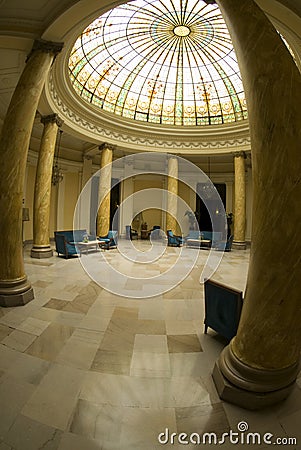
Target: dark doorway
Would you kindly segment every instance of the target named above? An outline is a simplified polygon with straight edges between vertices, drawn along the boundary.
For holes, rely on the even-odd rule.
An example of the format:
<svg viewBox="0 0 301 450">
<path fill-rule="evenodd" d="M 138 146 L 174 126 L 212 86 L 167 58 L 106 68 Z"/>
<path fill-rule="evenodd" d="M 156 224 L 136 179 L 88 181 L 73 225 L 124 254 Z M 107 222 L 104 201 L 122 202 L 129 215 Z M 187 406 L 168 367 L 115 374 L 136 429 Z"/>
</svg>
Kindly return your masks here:
<svg viewBox="0 0 301 450">
<path fill-rule="evenodd" d="M 197 184 L 196 209 L 196 215 L 198 219 L 199 227 L 200 231 L 212 231 L 212 225 L 210 215 L 206 205 L 202 200 L 201 195 L 205 186 L 208 184 L 201 183 Z M 226 183 L 216 183 L 214 185 L 220 197 L 224 207 L 226 212 Z M 206 202 L 210 210 L 214 211 L 217 207 L 217 203 L 215 199 L 207 198 Z"/>
<path fill-rule="evenodd" d="M 114 230 L 118 231 L 119 227 L 118 208 L 119 208 L 120 200 L 120 182 L 118 182 L 118 179 L 112 179 L 111 197 L 110 206 L 110 230 Z M 117 213 L 116 217 L 114 217 L 116 212 Z"/>
<path fill-rule="evenodd" d="M 96 230 L 97 226 L 96 225 L 97 221 L 98 201 L 99 180 L 99 176 L 94 175 L 91 180 L 91 191 L 90 212 L 90 233 L 92 236 L 96 236 L 97 231 Z"/>
</svg>

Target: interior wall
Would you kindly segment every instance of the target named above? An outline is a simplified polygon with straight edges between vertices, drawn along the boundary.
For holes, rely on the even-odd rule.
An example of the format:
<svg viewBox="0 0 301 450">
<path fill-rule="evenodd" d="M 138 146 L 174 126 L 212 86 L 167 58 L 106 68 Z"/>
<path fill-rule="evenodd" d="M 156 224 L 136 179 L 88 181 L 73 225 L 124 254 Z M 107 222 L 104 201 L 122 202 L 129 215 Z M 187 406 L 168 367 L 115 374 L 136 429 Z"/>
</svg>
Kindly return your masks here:
<svg viewBox="0 0 301 450">
<path fill-rule="evenodd" d="M 137 176 L 122 183 L 121 196 L 121 201 L 133 193 L 141 191 L 146 191 L 136 199 L 133 195 L 133 201 L 126 203 L 126 211 L 123 212 L 123 220 L 119 231 L 123 235 L 125 226 L 129 223 L 136 211 L 143 210 L 143 221 L 147 223 L 147 229 L 151 229 L 155 225 L 159 225 L 164 229 L 164 218 L 165 216 L 164 207 L 166 200 L 164 196 L 166 185 L 162 176 L 153 175 L 145 178 Z M 53 238 L 55 230 L 69 229 L 73 229 L 73 216 L 80 188 L 80 173 L 77 171 L 68 171 L 68 169 L 64 171 L 64 180 L 58 186 L 52 187 L 50 217 L 50 238 Z M 24 207 L 29 208 L 29 213 L 30 221 L 24 223 L 24 240 L 28 241 L 32 241 L 33 237 L 33 212 L 34 190 L 36 167 L 34 163 L 30 162 L 27 166 L 24 190 Z M 248 167 L 246 175 L 246 240 L 251 241 L 252 207 L 252 171 Z M 178 188 L 178 196 L 195 212 L 195 204 L 196 194 L 189 186 L 179 181 Z M 228 179 L 230 174 L 220 174 L 219 178 L 215 181 L 221 182 L 225 181 L 227 185 L 227 212 L 233 212 L 235 216 L 234 205 L 234 188 Z M 188 218 L 183 218 L 185 212 L 178 201 L 178 209 L 179 219 L 182 229 L 178 231 L 184 234 L 188 234 L 189 226 Z M 151 192 L 147 193 L 150 188 L 158 189 L 158 197 L 155 201 L 156 205 L 154 208 L 154 196 Z M 125 188 L 130 183 L 130 189 Z M 161 208 L 156 206 L 161 204 Z"/>
<path fill-rule="evenodd" d="M 58 186 L 52 186 L 51 193 L 50 215 L 50 221 L 49 226 L 50 238 L 54 238 L 54 233 L 57 229 L 57 216 L 58 196 Z"/>
<path fill-rule="evenodd" d="M 178 185 L 178 195 L 184 202 L 178 201 L 178 219 L 181 225 L 181 230 L 178 225 L 176 232 L 178 234 L 183 234 L 184 236 L 188 235 L 189 229 L 189 223 L 188 216 L 185 216 L 185 212 L 190 208 L 194 213 L 196 209 L 196 193 L 188 186 L 179 180 Z"/>
<path fill-rule="evenodd" d="M 145 223 L 146 221 L 147 227 L 148 231 L 149 230 L 153 228 L 153 226 L 158 225 L 162 228 L 162 210 L 154 208 L 150 208 L 143 211 L 143 219 Z"/>
<path fill-rule="evenodd" d="M 154 176 L 141 177 L 137 176 L 134 180 L 134 194 L 140 191 L 144 191 L 142 195 L 133 196 L 133 216 L 142 210 L 143 221 L 147 223 L 147 228 L 150 229 L 155 225 L 163 226 L 163 221 L 164 195 L 164 184 L 161 176 L 152 175 Z M 132 226 L 140 231 L 141 223 L 134 222 Z M 158 207 L 150 208 L 146 208 L 152 204 Z"/>
<path fill-rule="evenodd" d="M 54 238 L 54 231 L 60 229 L 73 229 L 73 216 L 78 196 L 79 176 L 79 172 L 64 172 L 64 181 L 57 186 L 52 186 L 51 194 L 50 217 L 49 223 L 50 233 L 50 238 Z M 30 220 L 24 223 L 23 239 L 26 241 L 33 241 L 33 215 L 34 191 L 36 172 L 36 166 L 32 164 L 28 164 L 26 170 L 26 176 L 24 190 L 24 207 L 29 208 L 29 216 Z M 63 197 L 59 203 L 58 201 L 60 191 L 60 197 Z"/>
<path fill-rule="evenodd" d="M 26 174 L 24 190 L 24 207 L 29 208 L 29 218 L 30 220 L 23 223 L 23 239 L 26 241 L 32 241 L 33 237 L 33 212 L 34 194 L 34 190 L 36 174 L 36 166 L 29 164 L 26 169 Z"/>
<path fill-rule="evenodd" d="M 69 230 L 73 229 L 73 219 L 75 208 L 77 201 L 78 197 L 79 173 L 75 172 L 66 172 L 64 175 L 65 180 L 64 211 L 64 221 L 63 226 L 65 230 Z"/>
</svg>

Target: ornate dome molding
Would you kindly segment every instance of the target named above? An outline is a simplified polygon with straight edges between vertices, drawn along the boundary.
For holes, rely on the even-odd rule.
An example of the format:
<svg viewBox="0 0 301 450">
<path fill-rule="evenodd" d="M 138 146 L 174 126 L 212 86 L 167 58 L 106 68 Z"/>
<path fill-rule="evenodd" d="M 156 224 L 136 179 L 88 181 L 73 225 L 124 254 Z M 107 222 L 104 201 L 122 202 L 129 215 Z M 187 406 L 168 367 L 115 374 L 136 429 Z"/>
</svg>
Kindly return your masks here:
<svg viewBox="0 0 301 450">
<path fill-rule="evenodd" d="M 247 121 L 237 123 L 206 127 L 157 126 L 152 124 L 126 119 L 104 111 L 100 111 L 94 106 L 82 101 L 75 93 L 71 86 L 66 71 L 66 66 L 62 60 L 65 55 L 60 55 L 52 69 L 45 90 L 46 99 L 52 110 L 58 113 L 64 121 L 64 126 L 71 129 L 79 136 L 97 144 L 104 141 L 113 144 L 126 151 L 153 151 L 157 152 L 166 151 L 184 154 L 222 154 L 237 151 L 250 151 L 251 146 Z"/>
</svg>

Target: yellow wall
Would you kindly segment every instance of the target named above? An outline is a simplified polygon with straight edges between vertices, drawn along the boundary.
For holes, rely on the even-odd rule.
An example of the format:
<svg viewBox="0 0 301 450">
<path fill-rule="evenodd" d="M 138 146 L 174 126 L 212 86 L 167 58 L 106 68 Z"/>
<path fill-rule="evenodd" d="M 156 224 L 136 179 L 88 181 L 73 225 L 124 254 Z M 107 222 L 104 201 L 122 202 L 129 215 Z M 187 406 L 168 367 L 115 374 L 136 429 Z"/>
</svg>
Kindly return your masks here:
<svg viewBox="0 0 301 450">
<path fill-rule="evenodd" d="M 195 211 L 196 205 L 196 193 L 188 186 L 184 183 L 180 181 L 178 183 L 178 194 L 187 204 L 192 210 L 193 211 Z"/>
<path fill-rule="evenodd" d="M 194 212 L 196 208 L 196 193 L 186 184 L 180 181 L 178 183 L 178 196 L 187 204 L 187 208 L 183 202 L 178 201 L 178 216 L 181 226 L 178 224 L 176 232 L 178 234 L 182 234 L 187 235 L 189 230 L 189 222 L 188 217 L 184 218 L 185 212 L 191 208 L 192 212 Z"/>
<path fill-rule="evenodd" d="M 79 173 L 71 172 L 66 172 L 64 175 L 63 200 L 61 204 L 62 211 L 60 213 L 62 221 L 59 227 L 58 222 L 58 190 L 62 188 L 61 185 L 56 186 L 52 186 L 51 195 L 50 220 L 49 227 L 50 225 L 50 238 L 54 238 L 54 231 L 58 229 L 73 229 L 73 215 L 78 197 L 79 181 Z M 25 241 L 32 241 L 33 237 L 33 214 L 34 194 L 34 190 L 36 171 L 36 167 L 33 165 L 28 165 L 27 168 L 24 190 L 24 207 L 29 208 L 29 213 L 30 221 L 24 223 L 24 228 L 23 237 Z"/>
<path fill-rule="evenodd" d="M 58 186 L 52 186 L 51 193 L 51 197 L 50 214 L 49 227 L 50 237 L 53 238 L 55 233 L 53 232 L 57 230 L 57 204 L 58 190 Z"/>
<path fill-rule="evenodd" d="M 73 229 L 73 216 L 78 197 L 79 183 L 79 174 L 72 172 L 68 172 L 64 174 L 65 180 L 65 184 L 64 207 L 64 230 Z"/>
<path fill-rule="evenodd" d="M 148 204 L 148 194 L 152 197 L 157 193 L 147 191 L 147 189 L 157 189 L 163 191 L 164 187 L 162 176 L 156 175 L 142 177 L 136 176 L 134 180 L 134 192 L 143 191 L 145 190 L 145 196 L 143 199 L 143 205 L 139 205 L 143 211 L 143 221 L 147 223 L 147 229 L 150 230 L 155 225 L 163 226 L 162 219 L 163 214 L 161 209 L 157 208 L 147 208 Z M 140 225 L 137 221 L 133 221 L 133 228 L 140 230 Z M 162 191 L 158 196 L 158 205 L 160 202 L 160 196 L 162 196 Z"/>
<path fill-rule="evenodd" d="M 78 197 L 80 176 L 78 172 L 64 172 L 64 181 L 58 186 L 52 187 L 50 217 L 50 237 L 52 238 L 56 229 L 73 229 L 73 215 Z M 131 192 L 146 191 L 145 197 L 143 193 L 138 205 L 143 211 L 143 219 L 147 224 L 147 229 L 150 230 L 154 225 L 158 225 L 164 228 L 165 214 L 160 208 L 160 200 L 157 208 L 151 206 L 147 197 L 147 189 L 157 189 L 164 192 L 166 181 L 161 175 L 149 175 L 145 176 L 137 176 L 127 181 L 132 185 Z M 30 163 L 27 168 L 24 190 L 24 207 L 29 208 L 29 213 L 30 221 L 24 223 L 24 240 L 29 241 L 33 239 L 33 214 L 34 188 L 36 172 L 36 166 Z M 252 203 L 252 183 L 251 170 L 248 170 L 246 188 L 246 239 L 250 241 L 251 233 Z M 195 194 L 193 190 L 185 184 L 179 181 L 178 186 L 178 194 L 191 209 L 193 212 L 195 209 Z M 186 223 L 183 219 L 184 214 L 178 201 L 178 208 L 179 220 L 182 224 L 184 235 L 188 229 L 188 222 L 185 230 Z M 235 215 L 233 198 L 231 210 Z M 61 190 L 61 199 L 59 200 L 58 190 Z M 133 204 L 134 212 L 138 209 Z M 234 196 L 234 187 L 231 194 Z M 133 228 L 138 225 L 133 223 Z M 162 199 L 162 208 L 164 203 Z M 140 232 L 140 223 L 138 229 Z"/>
<path fill-rule="evenodd" d="M 153 208 L 151 208 L 143 211 L 143 219 L 147 224 L 147 228 L 148 230 L 152 229 L 154 225 L 158 225 L 162 227 L 162 210 Z"/>
<path fill-rule="evenodd" d="M 163 187 L 163 183 L 162 176 L 158 176 L 154 175 L 151 177 L 144 178 L 136 176 L 134 182 L 134 188 L 135 192 L 142 190 L 153 188 L 162 189 Z"/>
<path fill-rule="evenodd" d="M 162 192 L 162 207 L 164 207 L 163 197 L 163 193 L 167 184 L 167 176 L 165 181 L 161 175 L 148 175 L 150 176 L 135 177 L 134 184 L 134 193 L 145 189 L 144 207 L 148 209 L 143 210 L 143 219 L 147 224 L 147 228 L 150 229 L 155 225 L 159 225 L 163 229 L 163 218 L 165 214 L 160 208 L 147 208 L 148 202 L 147 195 L 153 196 L 157 194 L 153 193 L 148 193 L 147 189 L 160 189 Z M 196 197 L 195 192 L 183 182 L 179 181 L 178 186 L 178 196 L 182 198 L 187 205 L 187 206 L 181 202 L 178 201 L 178 212 L 180 215 L 179 220 L 182 225 L 181 230 L 178 224 L 176 232 L 180 233 L 188 231 L 188 221 L 185 228 L 186 222 L 184 218 L 185 211 L 190 207 L 194 212 Z M 137 221 L 133 221 L 132 226 L 139 231 L 140 227 Z M 184 227 L 182 226 L 184 221 Z"/>
</svg>

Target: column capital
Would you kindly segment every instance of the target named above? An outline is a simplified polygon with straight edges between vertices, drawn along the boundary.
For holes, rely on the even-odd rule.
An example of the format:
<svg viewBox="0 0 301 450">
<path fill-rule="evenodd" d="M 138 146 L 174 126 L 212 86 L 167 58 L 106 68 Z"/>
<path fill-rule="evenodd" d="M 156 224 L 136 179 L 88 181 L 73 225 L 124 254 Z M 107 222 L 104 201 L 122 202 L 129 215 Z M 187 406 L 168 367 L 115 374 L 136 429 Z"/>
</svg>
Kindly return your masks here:
<svg viewBox="0 0 301 450">
<path fill-rule="evenodd" d="M 246 153 L 243 151 L 239 151 L 234 153 L 234 157 L 243 157 L 245 159 L 247 158 Z"/>
<path fill-rule="evenodd" d="M 178 155 L 172 153 L 168 153 L 166 156 L 165 163 L 165 168 L 167 171 L 170 166 L 171 162 L 172 161 L 177 160 L 178 162 Z"/>
<path fill-rule="evenodd" d="M 54 113 L 55 114 L 52 114 L 44 116 L 41 117 L 41 123 L 45 124 L 50 123 L 56 123 L 59 128 L 63 125 L 64 121 L 60 118 L 58 114 Z"/>
<path fill-rule="evenodd" d="M 98 149 L 101 151 L 107 149 L 112 150 L 110 151 L 114 151 L 116 148 L 116 146 L 112 144 L 106 143 L 102 143 L 104 144 L 99 145 Z"/>
<path fill-rule="evenodd" d="M 38 51 L 46 53 L 50 53 L 54 55 L 55 58 L 61 51 L 64 45 L 64 43 L 60 42 L 54 42 L 41 39 L 36 39 L 34 42 L 31 50 L 27 57 L 26 62 L 28 62 L 28 61 L 33 54 L 34 53 Z"/>
<path fill-rule="evenodd" d="M 85 160 L 88 161 L 93 159 L 93 156 L 89 155 L 86 155 L 84 154 L 82 158 L 84 162 Z"/>
</svg>

